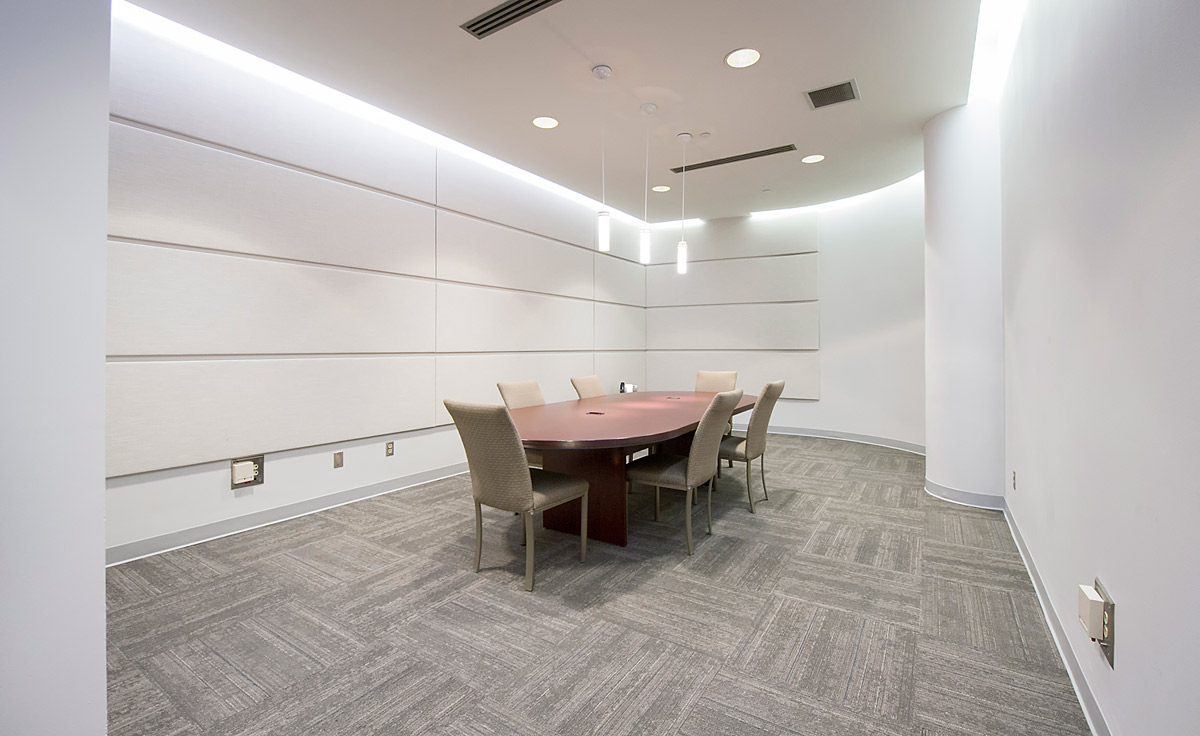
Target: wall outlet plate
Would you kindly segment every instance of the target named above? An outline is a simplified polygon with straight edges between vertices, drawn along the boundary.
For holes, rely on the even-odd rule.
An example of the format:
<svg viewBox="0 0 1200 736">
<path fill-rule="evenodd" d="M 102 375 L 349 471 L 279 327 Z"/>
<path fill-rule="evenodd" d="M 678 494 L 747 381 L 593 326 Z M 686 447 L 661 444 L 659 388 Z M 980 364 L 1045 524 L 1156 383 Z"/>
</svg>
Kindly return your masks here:
<svg viewBox="0 0 1200 736">
<path fill-rule="evenodd" d="M 1094 587 L 1096 591 L 1104 601 L 1102 637 L 1096 639 L 1111 668 L 1115 669 L 1114 660 L 1115 618 L 1115 604 L 1104 588 L 1099 579 L 1096 577 Z"/>
<path fill-rule="evenodd" d="M 385 455 L 389 457 L 394 455 L 394 442 L 390 441 L 385 444 Z"/>
<path fill-rule="evenodd" d="M 339 451 L 334 453 L 333 465 L 334 469 L 343 467 L 343 452 Z"/>
<path fill-rule="evenodd" d="M 264 470 L 265 466 L 264 457 L 263 455 L 238 458 L 231 460 L 231 489 L 239 489 L 262 484 L 264 481 Z M 241 463 L 251 463 L 250 472 L 250 480 L 243 482 L 237 482 L 239 475 L 239 470 L 245 468 Z"/>
</svg>

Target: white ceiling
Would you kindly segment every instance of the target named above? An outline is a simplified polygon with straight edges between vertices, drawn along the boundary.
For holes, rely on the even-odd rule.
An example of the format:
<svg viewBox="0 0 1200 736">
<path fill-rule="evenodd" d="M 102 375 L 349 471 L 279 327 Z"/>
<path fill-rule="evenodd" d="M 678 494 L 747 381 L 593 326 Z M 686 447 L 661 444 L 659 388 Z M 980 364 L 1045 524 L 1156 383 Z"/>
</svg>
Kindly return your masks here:
<svg viewBox="0 0 1200 736">
<path fill-rule="evenodd" d="M 680 131 L 712 134 L 687 145 L 690 163 L 794 143 L 799 151 L 687 173 L 687 216 L 708 219 L 823 202 L 871 191 L 922 170 L 922 126 L 931 116 L 967 101 L 979 0 L 565 0 L 479 41 L 458 26 L 497 4 L 500 0 L 204 0 L 133 0 L 136 4 L 599 200 L 601 196 L 601 135 L 606 134 L 606 202 L 634 216 L 642 216 L 646 137 L 650 135 L 650 184 L 672 185 L 670 193 L 649 195 L 649 221 L 674 220 L 680 216 L 680 177 L 667 170 L 682 163 L 683 147 L 674 137 Z M 817 110 L 809 108 L 804 92 L 856 78 L 862 99 Z M 762 60 L 753 67 L 736 71 L 723 64 L 725 53 L 747 45 L 761 50 Z M 556 117 L 562 123 L 553 130 L 538 130 L 529 121 L 540 114 Z M 613 77 L 604 83 L 592 77 L 591 67 L 603 63 L 613 67 Z M 799 159 L 813 152 L 828 156 L 821 164 L 805 165 Z M 638 107 L 647 101 L 658 104 L 658 114 L 644 117 Z"/>
</svg>

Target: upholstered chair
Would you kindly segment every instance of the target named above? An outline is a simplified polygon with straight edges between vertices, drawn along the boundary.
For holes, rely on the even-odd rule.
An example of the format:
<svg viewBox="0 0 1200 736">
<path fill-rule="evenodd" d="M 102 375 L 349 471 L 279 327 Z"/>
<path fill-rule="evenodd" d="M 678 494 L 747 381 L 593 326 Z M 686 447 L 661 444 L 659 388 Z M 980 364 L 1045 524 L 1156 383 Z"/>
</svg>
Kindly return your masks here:
<svg viewBox="0 0 1200 736">
<path fill-rule="evenodd" d="M 708 534 L 712 528 L 711 509 L 712 481 L 717 471 L 719 450 L 724 429 L 742 396 L 741 390 L 716 393 L 698 424 L 688 456 L 677 456 L 664 453 L 653 454 L 626 465 L 626 475 L 630 488 L 634 482 L 652 485 L 655 489 L 655 521 L 660 513 L 660 491 L 663 487 L 685 491 L 686 495 L 685 523 L 688 554 L 693 555 L 692 515 L 694 494 L 699 487 L 708 482 Z"/>
<path fill-rule="evenodd" d="M 744 462 L 746 466 L 746 484 L 751 513 L 756 513 L 751 485 L 751 467 L 753 459 L 760 459 L 760 471 L 764 493 L 764 500 L 768 500 L 765 478 L 765 454 L 769 421 L 774 407 L 783 391 L 785 382 L 781 380 L 766 384 L 756 403 L 749 421 L 746 437 L 727 436 L 722 439 L 718 458 L 730 461 Z"/>
<path fill-rule="evenodd" d="M 516 513 L 522 517 L 524 543 L 526 547 L 526 589 L 532 592 L 534 585 L 534 514 L 575 499 L 581 499 L 580 538 L 580 562 L 586 562 L 588 484 L 586 480 L 558 473 L 528 467 L 519 434 L 506 407 L 445 400 L 444 404 L 454 421 L 466 452 L 475 506 L 475 540 L 474 571 L 479 572 L 482 544 L 482 505 Z"/>
<path fill-rule="evenodd" d="M 722 392 L 735 390 L 738 375 L 737 371 L 698 371 L 695 388 L 695 392 Z"/>
<path fill-rule="evenodd" d="M 544 405 L 545 401 L 537 381 L 520 381 L 518 382 L 498 382 L 497 386 L 506 407 L 511 410 L 534 406 Z M 543 452 L 538 449 L 525 449 L 528 465 L 539 468 L 543 467 Z"/>
<path fill-rule="evenodd" d="M 592 376 L 572 377 L 571 381 L 580 399 L 602 396 L 606 394 L 602 380 L 597 376 L 593 375 Z"/>
</svg>

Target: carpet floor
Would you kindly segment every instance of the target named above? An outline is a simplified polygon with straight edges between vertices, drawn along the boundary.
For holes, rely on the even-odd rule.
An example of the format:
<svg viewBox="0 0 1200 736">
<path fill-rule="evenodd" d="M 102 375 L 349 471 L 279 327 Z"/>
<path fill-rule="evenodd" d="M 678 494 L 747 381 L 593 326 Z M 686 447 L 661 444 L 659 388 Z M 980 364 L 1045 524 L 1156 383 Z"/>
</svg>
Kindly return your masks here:
<svg viewBox="0 0 1200 736">
<path fill-rule="evenodd" d="M 468 477 L 454 477 L 110 568 L 107 572 L 109 734 L 114 735 L 368 734 L 553 735 L 685 734 L 922 735 L 1088 734 L 1087 725 L 1002 514 L 944 503 L 923 493 L 924 458 L 904 452 L 842 441 L 771 435 L 766 463 L 769 499 L 748 510 L 743 465 L 724 471 L 713 496 L 713 534 L 705 535 L 703 499 L 695 509 L 696 555 L 686 556 L 683 494 L 663 490 L 663 517 L 653 522 L 653 490 L 637 486 L 629 499 L 629 546 L 592 543 L 587 564 L 578 563 L 578 538 L 538 528 L 535 592 L 524 591 L 519 517 L 485 508 L 482 572 L 472 573 L 473 514 Z M 758 500 L 763 492 L 756 462 L 753 477 Z"/>
</svg>

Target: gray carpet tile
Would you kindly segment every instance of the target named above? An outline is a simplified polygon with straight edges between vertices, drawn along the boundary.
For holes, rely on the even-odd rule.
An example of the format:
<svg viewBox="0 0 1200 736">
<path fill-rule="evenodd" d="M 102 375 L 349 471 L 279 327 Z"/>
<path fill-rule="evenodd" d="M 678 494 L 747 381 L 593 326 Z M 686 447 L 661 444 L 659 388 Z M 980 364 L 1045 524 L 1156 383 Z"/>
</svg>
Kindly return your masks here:
<svg viewBox="0 0 1200 736">
<path fill-rule="evenodd" d="M 895 450 L 832 440 L 771 435 L 765 466 L 770 499 L 763 499 L 758 463 L 751 474 L 758 514 L 749 514 L 743 466 L 725 470 L 713 493 L 713 534 L 705 534 L 705 500 L 689 509 L 679 493 L 664 490 L 661 520 L 653 521 L 653 490 L 638 485 L 628 497 L 629 546 L 590 544 L 588 563 L 578 562 L 578 538 L 545 529 L 536 532 L 537 589 L 524 592 L 520 518 L 485 509 L 481 573 L 471 571 L 474 513 L 467 476 L 457 476 L 111 568 L 107 573 L 109 724 L 113 735 L 398 734 L 461 736 L 592 734 L 990 735 L 1087 733 L 1087 728 L 1002 514 L 944 503 L 923 493 L 924 458 Z M 697 553 L 686 556 L 684 518 L 692 514 Z"/>
</svg>

